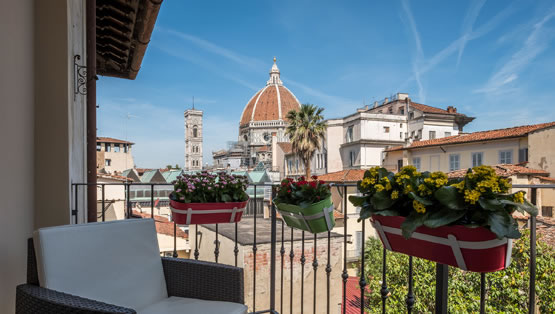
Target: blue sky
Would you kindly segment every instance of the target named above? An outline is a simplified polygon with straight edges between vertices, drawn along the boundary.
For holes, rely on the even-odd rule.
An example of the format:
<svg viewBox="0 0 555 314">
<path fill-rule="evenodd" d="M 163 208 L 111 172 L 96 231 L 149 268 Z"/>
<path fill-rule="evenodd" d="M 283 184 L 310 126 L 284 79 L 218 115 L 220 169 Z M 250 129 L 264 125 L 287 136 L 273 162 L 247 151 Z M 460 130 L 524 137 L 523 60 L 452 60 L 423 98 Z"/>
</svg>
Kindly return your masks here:
<svg viewBox="0 0 555 314">
<path fill-rule="evenodd" d="M 430 1 L 190 1 L 164 0 L 138 78 L 133 81 L 103 77 L 98 82 L 98 135 L 125 138 L 135 143 L 134 156 L 137 167 L 163 167 L 168 164 L 184 164 L 184 110 L 190 107 L 194 95 L 196 107 L 204 111 L 204 156 L 206 162 L 211 162 L 211 151 L 226 147 L 226 143 L 237 139 L 238 123 L 244 106 L 256 91 L 265 85 L 273 56 L 277 57 L 283 83 L 303 102 L 324 106 L 326 119 L 351 114 L 356 108 L 399 92 L 407 92 L 414 101 L 444 108 L 453 104 L 461 112 L 478 118 L 464 128 L 467 132 L 551 121 L 555 121 L 555 5 L 553 1 Z"/>
</svg>

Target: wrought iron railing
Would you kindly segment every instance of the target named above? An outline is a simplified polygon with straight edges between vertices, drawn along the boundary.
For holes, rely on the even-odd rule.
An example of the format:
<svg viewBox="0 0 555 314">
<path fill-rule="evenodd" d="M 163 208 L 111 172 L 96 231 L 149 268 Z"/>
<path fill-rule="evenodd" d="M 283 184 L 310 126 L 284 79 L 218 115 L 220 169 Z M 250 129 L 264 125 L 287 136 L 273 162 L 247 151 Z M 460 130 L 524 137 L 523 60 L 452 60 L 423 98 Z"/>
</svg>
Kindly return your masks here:
<svg viewBox="0 0 555 314">
<path fill-rule="evenodd" d="M 253 313 L 305 313 L 305 294 L 305 270 L 311 266 L 313 271 L 312 313 L 336 313 L 330 302 L 332 264 L 331 263 L 331 248 L 332 238 L 342 238 L 342 268 L 341 273 L 342 297 L 341 313 L 347 313 L 347 294 L 348 268 L 354 256 L 352 250 L 348 250 L 350 239 L 347 220 L 353 218 L 346 214 L 348 189 L 357 186 L 353 184 L 333 184 L 333 189 L 337 189 L 341 197 L 341 206 L 344 220 L 341 235 L 331 231 L 317 236 L 302 231 L 298 238 L 298 232 L 287 226 L 277 218 L 276 209 L 273 203 L 269 199 L 270 241 L 270 264 L 269 275 L 269 289 L 263 289 L 269 292 L 269 307 L 261 311 L 257 305 L 257 290 L 264 281 L 257 281 L 257 234 L 268 230 L 257 230 L 257 221 L 262 213 L 256 207 L 260 206 L 258 190 L 272 187 L 271 183 L 251 185 L 254 197 L 252 216 L 253 222 L 252 257 L 252 265 L 239 265 L 239 245 L 238 238 L 240 222 L 234 224 L 233 248 L 225 248 L 233 251 L 234 266 L 245 266 L 245 272 L 252 272 L 252 300 L 247 300 Z M 101 192 L 99 221 L 105 221 L 106 203 L 112 201 L 106 199 L 105 192 L 107 186 L 120 186 L 124 189 L 125 199 L 125 218 L 132 218 L 134 202 L 130 195 L 131 187 L 150 187 L 150 217 L 154 217 L 156 187 L 172 185 L 168 183 L 77 183 L 72 185 L 74 196 L 72 212 L 77 223 L 78 210 L 85 210 L 78 207 L 79 191 L 86 186 L 95 185 L 99 187 Z M 528 308 L 530 314 L 536 312 L 536 217 L 530 217 L 529 222 L 530 236 L 529 295 Z M 447 313 L 448 265 L 436 264 L 436 284 L 435 313 Z M 359 223 L 362 234 L 361 243 L 355 247 L 360 250 L 358 267 L 360 295 L 360 304 L 359 309 L 361 314 L 365 312 L 367 286 L 364 266 L 366 262 L 364 253 L 366 237 L 366 223 Z M 382 313 L 387 313 L 387 301 L 390 294 L 387 283 L 387 251 L 384 247 L 382 255 L 381 306 Z M 327 240 L 327 259 L 325 263 L 325 287 L 319 286 L 317 273 L 320 263 L 317 252 L 317 241 Z M 413 257 L 409 256 L 408 275 L 407 273 L 408 291 L 405 300 L 407 312 L 411 313 L 417 301 L 414 294 L 413 265 Z M 513 188 L 528 189 L 531 202 L 537 204 L 537 189 L 554 189 L 555 185 L 513 185 Z M 486 303 L 486 273 L 480 275 L 480 313 L 485 313 Z M 221 252 L 218 225 L 215 225 L 214 259 L 217 263 Z M 199 259 L 200 254 L 198 225 L 195 225 L 194 252 L 191 258 Z M 288 262 L 290 266 L 289 275 L 289 291 L 284 291 L 284 267 Z M 300 285 L 294 285 L 294 267 L 300 267 Z M 300 240 L 300 258 L 295 266 L 295 244 Z M 317 293 L 321 289 L 325 289 L 325 306 L 320 305 L 322 300 L 318 300 Z M 173 256 L 177 258 L 176 235 L 177 227 L 174 222 L 174 247 Z M 313 251 L 305 250 L 307 241 L 313 242 Z M 284 304 L 284 294 L 289 294 L 289 304 Z M 276 293 L 276 283 L 280 286 L 279 292 Z M 279 294 L 279 304 L 276 304 L 276 295 Z M 298 305 L 294 305 L 296 299 L 301 301 Z M 289 234 L 289 244 L 286 238 L 286 234 Z M 276 269 L 280 266 L 279 275 Z M 308 259 L 311 254 L 312 260 Z M 280 234 L 278 239 L 278 229 Z"/>
</svg>

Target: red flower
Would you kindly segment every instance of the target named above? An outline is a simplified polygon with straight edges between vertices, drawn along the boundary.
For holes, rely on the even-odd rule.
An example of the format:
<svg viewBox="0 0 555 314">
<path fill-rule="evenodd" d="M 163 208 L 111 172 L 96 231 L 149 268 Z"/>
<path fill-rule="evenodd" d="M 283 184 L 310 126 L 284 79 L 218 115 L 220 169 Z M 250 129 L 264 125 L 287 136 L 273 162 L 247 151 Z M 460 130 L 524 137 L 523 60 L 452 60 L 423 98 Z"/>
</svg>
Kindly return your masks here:
<svg viewBox="0 0 555 314">
<path fill-rule="evenodd" d="M 309 184 L 312 188 L 316 188 L 317 186 L 317 182 L 315 181 L 310 181 Z"/>
<path fill-rule="evenodd" d="M 290 188 L 289 190 L 287 190 L 288 193 L 292 193 L 291 192 Z"/>
<path fill-rule="evenodd" d="M 314 175 L 311 177 L 313 180 L 317 180 L 318 178 L 318 176 Z"/>
<path fill-rule="evenodd" d="M 298 185 L 301 186 L 308 184 L 308 182 L 304 180 L 300 181 L 299 180 Z"/>
<path fill-rule="evenodd" d="M 287 179 L 289 182 L 293 182 L 295 180 L 291 178 L 287 178 Z"/>
<path fill-rule="evenodd" d="M 299 177 L 298 181 L 305 181 L 305 177 L 304 176 L 300 176 L 302 177 Z"/>
<path fill-rule="evenodd" d="M 326 183 L 325 181 L 321 180 L 318 182 L 322 185 Z"/>
</svg>

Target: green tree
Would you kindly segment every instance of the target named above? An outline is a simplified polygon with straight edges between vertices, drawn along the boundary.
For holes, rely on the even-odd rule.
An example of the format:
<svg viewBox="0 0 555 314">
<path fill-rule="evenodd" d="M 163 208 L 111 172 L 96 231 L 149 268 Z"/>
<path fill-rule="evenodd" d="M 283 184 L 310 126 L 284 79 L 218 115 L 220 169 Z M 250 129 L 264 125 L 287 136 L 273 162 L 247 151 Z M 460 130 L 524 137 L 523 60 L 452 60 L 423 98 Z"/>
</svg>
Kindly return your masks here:
<svg viewBox="0 0 555 314">
<path fill-rule="evenodd" d="M 293 152 L 302 160 L 305 166 L 306 176 L 308 180 L 311 176 L 311 160 L 314 155 L 315 151 L 321 147 L 321 140 L 324 138 L 327 125 L 322 114 L 324 109 L 311 104 L 302 104 L 300 110 L 292 110 L 288 112 L 287 117 L 289 124 L 286 130 L 286 133 L 291 140 Z"/>
<path fill-rule="evenodd" d="M 522 237 L 514 242 L 513 252 L 511 265 L 506 270 L 486 274 L 486 313 L 528 313 L 529 259 L 530 245 L 529 231 L 524 231 Z M 448 313 L 472 313 L 479 312 L 480 288 L 480 273 L 466 272 L 454 267 L 449 267 L 448 308 Z M 541 313 L 555 313 L 555 275 L 553 271 L 555 267 L 555 250 L 544 242 L 537 240 L 536 290 L 537 304 Z M 387 313 L 406 313 L 405 299 L 408 291 L 408 256 L 387 251 L 387 285 L 391 294 L 387 300 Z M 413 258 L 414 274 L 414 293 L 416 300 L 414 307 L 414 313 L 432 313 L 435 309 L 435 263 L 418 258 Z M 365 250 L 365 273 L 370 291 L 367 296 L 369 304 L 368 313 L 381 313 L 381 304 L 382 256 L 383 248 L 381 242 L 376 239 L 370 239 L 367 243 Z"/>
</svg>

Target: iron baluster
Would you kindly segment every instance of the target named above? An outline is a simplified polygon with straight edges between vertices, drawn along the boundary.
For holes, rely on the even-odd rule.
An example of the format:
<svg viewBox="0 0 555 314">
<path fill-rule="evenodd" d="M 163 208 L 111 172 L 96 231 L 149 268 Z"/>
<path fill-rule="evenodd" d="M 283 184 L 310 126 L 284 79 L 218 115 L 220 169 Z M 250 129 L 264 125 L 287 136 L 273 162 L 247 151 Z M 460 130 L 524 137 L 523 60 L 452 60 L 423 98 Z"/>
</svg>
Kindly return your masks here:
<svg viewBox="0 0 555 314">
<path fill-rule="evenodd" d="M 216 231 L 214 244 L 215 244 L 214 254 L 215 258 L 215 262 L 218 263 L 219 251 L 219 241 L 218 236 L 219 238 L 218 224 L 215 224 L 215 231 Z"/>
<path fill-rule="evenodd" d="M 74 208 L 73 212 L 72 212 L 75 218 L 74 219 L 74 223 L 77 224 L 78 224 L 78 189 L 79 185 L 75 185 L 74 204 L 75 207 Z"/>
<path fill-rule="evenodd" d="M 284 225 L 282 221 L 281 226 L 281 246 L 280 250 L 281 262 L 280 285 L 280 312 L 283 313 L 283 291 L 284 271 L 284 256 L 285 252 L 284 243 Z"/>
<path fill-rule="evenodd" d="M 235 241 L 234 251 L 235 263 L 235 267 L 239 266 L 238 265 L 238 253 L 239 253 L 237 237 L 238 237 L 238 224 L 236 221 L 235 226 L 235 236 L 234 243 Z"/>
<path fill-rule="evenodd" d="M 342 275 L 343 285 L 343 301 L 342 305 L 343 309 L 343 314 L 346 314 L 346 295 L 347 291 L 346 290 L 348 277 L 347 268 L 347 218 L 348 220 L 346 208 L 347 210 L 347 186 L 343 186 L 343 206 L 344 226 L 343 247 L 344 251 L 343 258 L 344 258 L 343 263 L 343 271 Z"/>
<path fill-rule="evenodd" d="M 364 271 L 365 261 L 364 246 L 365 248 L 365 222 L 366 221 L 362 220 L 362 230 L 361 251 L 361 255 L 360 276 L 359 284 L 360 288 L 360 292 L 361 308 L 360 307 L 361 314 L 364 314 L 365 302 L 365 290 L 366 284 Z"/>
<path fill-rule="evenodd" d="M 253 238 L 254 236 L 253 243 L 253 250 L 252 248 L 253 254 L 253 312 L 257 311 L 256 310 L 256 255 L 257 251 L 256 234 L 257 233 L 256 228 L 256 223 L 257 201 L 257 187 L 258 186 L 254 185 L 254 205 L 253 226 L 254 233 Z M 270 292 L 273 293 L 275 292 Z"/>
<path fill-rule="evenodd" d="M 481 273 L 480 291 L 480 314 L 485 314 L 485 308 L 486 290 L 486 282 L 485 273 Z"/>
<path fill-rule="evenodd" d="M 127 213 L 127 217 L 128 219 L 131 218 L 132 214 L 131 204 L 130 197 L 130 186 L 129 184 L 125 184 L 126 186 L 126 195 Z"/>
<path fill-rule="evenodd" d="M 305 254 L 305 233 L 306 232 L 302 231 L 301 258 L 300 257 L 301 267 L 301 314 L 305 313 L 304 312 L 304 266 L 306 261 Z"/>
<path fill-rule="evenodd" d="M 175 258 L 179 257 L 178 256 L 176 248 L 176 234 L 177 226 L 175 222 L 174 223 L 174 244 L 173 257 Z"/>
<path fill-rule="evenodd" d="M 382 284 L 380 292 L 381 293 L 382 303 L 382 313 L 386 314 L 386 301 L 389 295 L 389 291 L 387 285 L 387 278 L 386 274 L 387 268 L 387 251 L 385 247 L 383 248 L 382 267 Z"/>
<path fill-rule="evenodd" d="M 198 229 L 198 225 L 195 225 L 195 249 L 194 256 L 195 260 L 198 260 L 199 256 L 199 252 L 198 247 L 199 243 L 198 242 L 198 236 L 199 234 Z"/>
<path fill-rule="evenodd" d="M 155 219 L 154 218 L 154 194 L 153 196 L 154 192 L 154 184 L 151 184 L 151 203 L 150 201 L 151 205 L 151 218 Z"/>
<path fill-rule="evenodd" d="M 331 260 L 330 262 L 331 254 L 331 246 L 330 241 L 331 237 L 331 233 L 332 232 L 328 231 L 327 238 L 328 242 L 327 251 L 327 263 L 325 271 L 326 271 L 327 281 L 327 302 L 326 313 L 329 314 L 330 312 L 330 278 L 332 269 L 331 268 Z"/>
<path fill-rule="evenodd" d="M 290 258 L 290 313 L 292 314 L 293 312 L 293 276 L 294 256 L 295 256 L 294 251 L 294 231 L 292 227 L 291 229 L 291 236 L 290 240 L 291 244 L 291 248 L 289 256 Z"/>
<path fill-rule="evenodd" d="M 101 187 L 102 191 L 101 192 L 101 200 L 102 206 L 101 217 L 103 223 L 105 220 L 105 188 L 105 184 L 102 184 Z"/>
<path fill-rule="evenodd" d="M 413 257 L 409 255 L 409 262 L 408 283 L 408 293 L 406 298 L 406 302 L 407 310 L 409 314 L 412 313 L 413 305 L 414 307 L 415 299 L 413 293 Z"/>
<path fill-rule="evenodd" d="M 534 314 L 536 311 L 536 300 L 535 293 L 536 269 L 536 217 L 532 215 L 530 217 L 530 271 L 529 294 L 529 313 Z M 531 203 L 535 205 L 537 204 L 537 188 L 531 188 Z"/>
<path fill-rule="evenodd" d="M 312 267 L 313 265 L 314 279 L 313 298 L 313 313 L 316 314 L 317 312 L 316 302 L 317 282 L 317 270 L 318 266 L 317 253 L 317 234 L 314 234 L 314 253 Z"/>
<path fill-rule="evenodd" d="M 276 285 L 275 281 L 276 265 L 276 244 L 277 240 L 276 229 L 277 229 L 276 222 L 276 212 L 275 205 L 272 201 L 271 209 L 271 249 L 270 256 L 271 259 L 270 266 L 270 311 L 275 312 L 275 289 Z M 273 200 L 275 196 L 273 191 L 272 194 L 272 200 Z"/>
<path fill-rule="evenodd" d="M 435 302 L 435 306 L 436 314 L 447 314 L 448 286 L 448 265 L 441 264 L 436 262 L 436 287 Z"/>
</svg>

